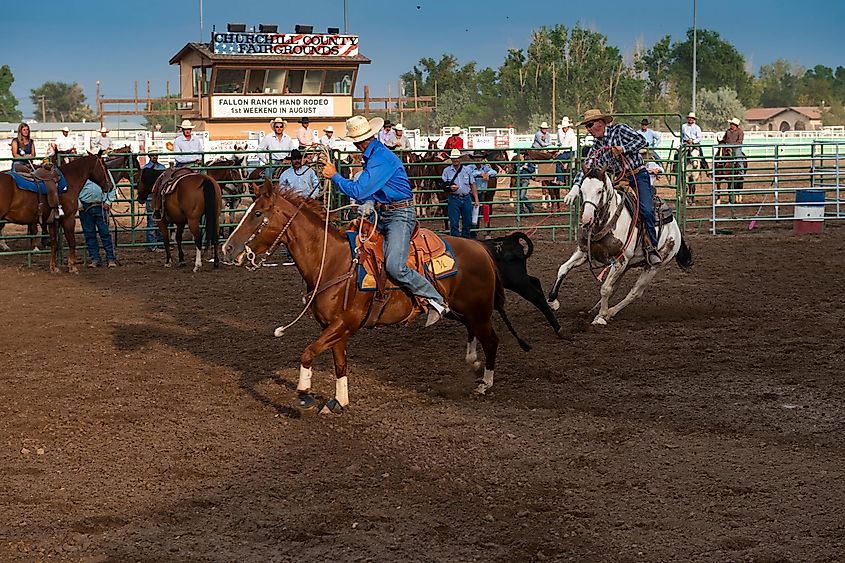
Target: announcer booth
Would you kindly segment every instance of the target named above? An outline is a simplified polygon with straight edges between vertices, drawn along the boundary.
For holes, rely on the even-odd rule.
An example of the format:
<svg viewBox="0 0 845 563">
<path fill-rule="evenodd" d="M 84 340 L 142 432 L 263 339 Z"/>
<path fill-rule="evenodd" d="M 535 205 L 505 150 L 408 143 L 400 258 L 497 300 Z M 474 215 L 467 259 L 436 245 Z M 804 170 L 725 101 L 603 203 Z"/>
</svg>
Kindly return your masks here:
<svg viewBox="0 0 845 563">
<path fill-rule="evenodd" d="M 278 116 L 288 121 L 287 133 L 294 137 L 302 116 L 310 119 L 312 129 L 322 136 L 322 129 L 331 124 L 341 134 L 345 129 L 345 120 L 352 115 L 353 96 L 359 64 L 370 64 L 369 59 L 359 54 L 357 36 L 339 34 L 337 28 L 329 28 L 325 34 L 314 33 L 311 26 L 296 26 L 294 33 L 278 33 L 276 25 L 263 25 L 248 30 L 244 24 L 228 24 L 226 32 L 212 31 L 210 43 L 189 43 L 170 60 L 170 64 L 179 65 L 182 102 L 193 100 L 192 108 L 183 115 L 195 122 L 197 131 L 207 131 L 210 139 L 244 139 L 259 132 L 269 132 L 269 121 Z"/>
</svg>

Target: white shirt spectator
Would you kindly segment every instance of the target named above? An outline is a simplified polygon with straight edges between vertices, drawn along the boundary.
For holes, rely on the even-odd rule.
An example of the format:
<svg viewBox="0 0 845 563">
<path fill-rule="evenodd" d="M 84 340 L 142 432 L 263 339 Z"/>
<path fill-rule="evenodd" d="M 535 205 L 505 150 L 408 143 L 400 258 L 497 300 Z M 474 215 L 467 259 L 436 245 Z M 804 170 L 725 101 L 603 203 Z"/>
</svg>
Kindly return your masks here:
<svg viewBox="0 0 845 563">
<path fill-rule="evenodd" d="M 330 137 L 327 135 L 323 135 L 320 140 L 320 144 L 326 146 L 330 149 L 339 149 L 341 146 L 341 142 L 338 138 L 334 136 Z"/>
<path fill-rule="evenodd" d="M 570 126 L 565 132 L 562 128 L 557 130 L 557 144 L 563 150 L 574 151 L 577 147 L 577 139 L 575 131 Z"/>
<path fill-rule="evenodd" d="M 69 135 L 62 133 L 55 139 L 56 150 L 63 152 L 67 152 L 75 149 L 75 139 Z"/>
<path fill-rule="evenodd" d="M 692 141 L 693 143 L 700 144 L 702 136 L 702 131 L 700 127 L 695 122 L 691 125 L 687 123 L 682 124 L 682 142 Z"/>
<path fill-rule="evenodd" d="M 197 136 L 192 136 L 190 140 L 186 139 L 182 134 L 174 140 L 174 161 L 178 164 L 186 164 L 200 160 L 203 152 L 203 148 L 201 140 Z"/>
<path fill-rule="evenodd" d="M 291 150 L 295 148 L 293 140 L 285 133 L 283 133 L 280 140 L 276 134 L 265 135 L 262 139 L 259 145 L 259 150 L 275 151 L 270 154 L 270 158 L 276 161 L 281 161 L 288 157 Z M 259 161 L 265 164 L 269 161 L 267 152 L 258 154 Z"/>
<path fill-rule="evenodd" d="M 110 150 L 112 146 L 112 141 L 110 137 L 101 135 L 91 140 L 91 147 L 94 152 L 102 151 L 106 152 Z"/>
</svg>

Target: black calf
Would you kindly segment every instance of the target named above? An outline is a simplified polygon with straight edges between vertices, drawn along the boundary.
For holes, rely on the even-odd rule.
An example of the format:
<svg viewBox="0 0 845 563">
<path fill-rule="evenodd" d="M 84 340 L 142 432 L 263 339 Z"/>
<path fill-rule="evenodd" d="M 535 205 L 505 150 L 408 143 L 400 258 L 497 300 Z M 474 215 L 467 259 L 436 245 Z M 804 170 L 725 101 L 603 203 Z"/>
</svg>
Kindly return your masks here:
<svg viewBox="0 0 845 563">
<path fill-rule="evenodd" d="M 518 294 L 538 308 L 546 318 L 558 337 L 563 337 L 561 327 L 547 302 L 539 279 L 527 273 L 527 260 L 533 252 L 533 244 L 530 238 L 522 232 L 517 232 L 507 236 L 489 239 L 482 241 L 491 253 L 499 270 L 504 287 Z"/>
</svg>

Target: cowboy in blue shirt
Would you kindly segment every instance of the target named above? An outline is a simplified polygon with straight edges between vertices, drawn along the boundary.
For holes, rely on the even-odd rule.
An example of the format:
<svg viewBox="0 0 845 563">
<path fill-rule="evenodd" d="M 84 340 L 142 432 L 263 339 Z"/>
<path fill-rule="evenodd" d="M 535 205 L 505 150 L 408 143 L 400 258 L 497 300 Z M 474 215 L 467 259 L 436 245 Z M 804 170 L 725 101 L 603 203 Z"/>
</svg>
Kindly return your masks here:
<svg viewBox="0 0 845 563">
<path fill-rule="evenodd" d="M 392 278 L 416 296 L 426 299 L 430 305 L 426 326 L 436 323 L 448 310 L 442 296 L 424 276 L 407 266 L 411 234 L 416 224 L 416 215 L 411 186 L 406 172 L 399 158 L 375 137 L 383 126 L 383 119 L 377 118 L 368 121 L 364 116 L 356 115 L 347 120 L 347 137 L 363 154 L 363 171 L 357 180 L 350 180 L 342 177 L 331 162 L 324 162 L 322 175 L 331 180 L 343 193 L 356 200 L 368 202 L 358 209 L 365 215 L 373 211 L 372 201 L 379 205 L 378 229 L 384 236 L 385 269 Z"/>
<path fill-rule="evenodd" d="M 79 216 L 89 257 L 91 262 L 87 265 L 91 268 L 101 266 L 101 258 L 99 244 L 97 238 L 98 233 L 104 249 L 109 268 L 117 266 L 113 242 L 106 219 L 106 214 L 110 208 L 115 198 L 116 191 L 104 192 L 100 186 L 91 180 L 87 180 L 80 192 L 78 197 L 79 203 Z"/>
</svg>

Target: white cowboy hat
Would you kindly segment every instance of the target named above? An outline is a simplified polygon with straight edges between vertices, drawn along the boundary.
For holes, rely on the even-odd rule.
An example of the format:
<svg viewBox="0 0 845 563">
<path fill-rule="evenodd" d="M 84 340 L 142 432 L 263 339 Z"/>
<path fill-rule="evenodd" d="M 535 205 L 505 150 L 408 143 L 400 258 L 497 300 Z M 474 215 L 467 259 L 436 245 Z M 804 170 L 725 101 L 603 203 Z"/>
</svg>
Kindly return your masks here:
<svg viewBox="0 0 845 563">
<path fill-rule="evenodd" d="M 563 117 L 561 124 L 562 129 L 563 128 L 570 127 L 571 125 L 571 123 L 568 117 Z"/>
<path fill-rule="evenodd" d="M 582 120 L 576 124 L 580 126 L 592 121 L 599 120 L 599 119 L 603 120 L 608 124 L 613 121 L 613 116 L 607 113 L 601 111 L 597 109 L 590 109 L 585 112 Z"/>
<path fill-rule="evenodd" d="M 180 129 L 193 129 L 194 127 L 190 120 L 186 119 L 182 121 L 180 125 Z"/>
<path fill-rule="evenodd" d="M 69 132 L 69 128 L 65 126 L 66 127 L 62 127 L 61 130 L 63 132 Z"/>
<path fill-rule="evenodd" d="M 461 128 L 458 126 L 453 126 L 451 129 L 451 134 L 453 135 L 460 134 L 461 132 Z"/>
<path fill-rule="evenodd" d="M 157 155 L 159 151 L 158 151 L 156 147 L 150 146 L 152 147 L 147 147 L 146 151 L 148 155 L 153 155 L 153 154 Z"/>
<path fill-rule="evenodd" d="M 109 129 L 104 126 L 100 128 L 99 132 L 101 133 L 105 133 L 109 132 Z"/>
<path fill-rule="evenodd" d="M 330 125 L 324 128 L 324 132 L 332 132 L 333 134 L 334 130 L 333 127 Z"/>
<path fill-rule="evenodd" d="M 451 159 L 458 159 L 462 157 L 461 151 L 455 148 L 450 150 L 449 157 Z"/>
<path fill-rule="evenodd" d="M 280 123 L 283 125 L 287 125 L 287 122 L 281 118 L 279 117 L 277 117 L 270 122 L 271 126 L 275 125 L 276 123 Z"/>
<path fill-rule="evenodd" d="M 540 123 L 539 128 L 542 129 L 548 129 L 549 127 L 548 123 L 544 121 Z"/>
<path fill-rule="evenodd" d="M 697 119 L 695 112 L 690 112 L 689 114 L 688 112 L 687 118 Z"/>
<path fill-rule="evenodd" d="M 396 124 L 393 128 L 398 131 L 403 131 L 405 130 L 404 126 L 400 123 L 398 124 Z"/>
<path fill-rule="evenodd" d="M 383 128 L 384 120 L 378 117 L 368 120 L 364 116 L 356 115 L 346 120 L 346 137 L 343 139 L 353 142 L 358 142 L 363 141 L 375 135 Z"/>
<path fill-rule="evenodd" d="M 737 118 L 733 118 L 728 121 L 729 124 L 733 124 L 739 126 L 740 124 L 740 120 Z"/>
</svg>

